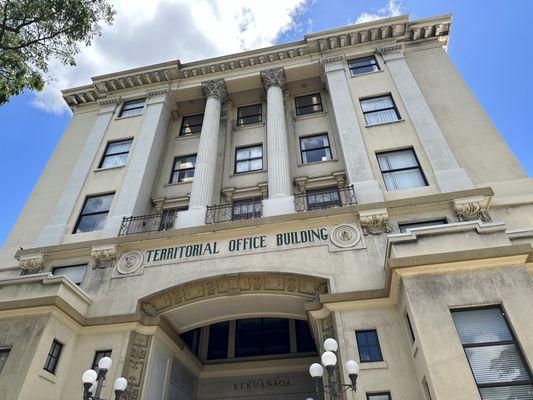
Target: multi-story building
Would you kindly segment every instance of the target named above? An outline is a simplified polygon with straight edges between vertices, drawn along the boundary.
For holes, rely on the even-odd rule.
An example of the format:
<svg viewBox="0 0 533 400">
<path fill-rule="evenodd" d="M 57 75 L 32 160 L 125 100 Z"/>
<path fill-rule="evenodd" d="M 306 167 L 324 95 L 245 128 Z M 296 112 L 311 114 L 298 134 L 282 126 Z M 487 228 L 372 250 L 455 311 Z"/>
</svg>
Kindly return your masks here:
<svg viewBox="0 0 533 400">
<path fill-rule="evenodd" d="M 81 374 L 106 354 L 114 360 L 107 381 L 122 375 L 130 381 L 126 399 L 320 399 L 307 367 L 318 360 L 324 338 L 337 338 L 340 379 L 349 382 L 343 363 L 350 358 L 360 362 L 357 393 L 346 392 L 346 399 L 413 400 L 533 399 L 533 341 L 532 292 L 533 185 L 447 56 L 451 15 L 412 21 L 402 16 L 306 35 L 302 41 L 184 64 L 178 60 L 92 78 L 91 85 L 64 90 L 64 98 L 72 110 L 72 120 L 4 246 L 0 266 L 0 391 L 2 399 L 81 399 Z M 112 382 L 103 389 L 103 398 L 111 398 Z"/>
</svg>

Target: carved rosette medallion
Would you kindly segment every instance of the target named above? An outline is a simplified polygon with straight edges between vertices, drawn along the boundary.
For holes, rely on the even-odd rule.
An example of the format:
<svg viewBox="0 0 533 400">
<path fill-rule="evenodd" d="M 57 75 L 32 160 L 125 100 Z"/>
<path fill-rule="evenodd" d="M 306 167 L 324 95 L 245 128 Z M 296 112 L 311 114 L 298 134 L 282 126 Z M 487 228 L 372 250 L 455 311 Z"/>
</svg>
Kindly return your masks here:
<svg viewBox="0 0 533 400">
<path fill-rule="evenodd" d="M 203 94 L 206 99 L 212 97 L 217 99 L 223 102 L 227 99 L 227 90 L 225 82 L 222 78 L 218 80 L 213 80 L 207 81 L 202 83 Z"/>
<path fill-rule="evenodd" d="M 375 210 L 363 212 L 360 213 L 360 221 L 364 236 L 370 234 L 374 235 L 378 235 L 382 233 L 391 233 L 391 228 L 389 224 L 389 218 L 387 210 L 383 209 L 384 210 Z"/>
<path fill-rule="evenodd" d="M 119 273 L 123 275 L 131 274 L 137 271 L 142 266 L 143 262 L 143 254 L 138 251 L 130 251 L 130 252 L 123 254 L 120 258 L 117 263 L 116 268 Z"/>
<path fill-rule="evenodd" d="M 356 246 L 361 240 L 361 235 L 358 229 L 356 229 L 353 225 L 343 224 L 337 226 L 333 228 L 330 234 L 330 239 L 332 243 L 336 246 L 340 248 L 350 248 Z"/>
<path fill-rule="evenodd" d="M 275 86 L 280 88 L 283 90 L 286 84 L 286 80 L 283 68 L 276 68 L 261 72 L 261 78 L 263 86 L 266 92 L 271 87 Z"/>
<path fill-rule="evenodd" d="M 40 254 L 34 255 L 19 258 L 19 262 L 21 269 L 21 275 L 25 275 L 36 274 L 42 272 L 44 268 L 44 255 Z"/>
<path fill-rule="evenodd" d="M 114 245 L 107 245 L 105 246 L 99 246 L 91 248 L 91 256 L 94 261 L 93 269 L 99 269 L 112 268 L 114 265 L 118 255 L 118 246 Z"/>
</svg>

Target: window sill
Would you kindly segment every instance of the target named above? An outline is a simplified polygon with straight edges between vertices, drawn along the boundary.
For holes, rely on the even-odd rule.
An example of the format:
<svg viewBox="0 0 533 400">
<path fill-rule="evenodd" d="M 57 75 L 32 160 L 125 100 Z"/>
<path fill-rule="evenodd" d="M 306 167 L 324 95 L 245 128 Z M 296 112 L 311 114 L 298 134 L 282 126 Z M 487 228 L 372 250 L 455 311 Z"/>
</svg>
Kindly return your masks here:
<svg viewBox="0 0 533 400">
<path fill-rule="evenodd" d="M 234 172 L 229 175 L 231 177 L 235 177 L 239 176 L 246 175 L 258 174 L 267 172 L 266 168 L 261 170 L 248 171 L 246 172 L 236 173 Z"/>
<path fill-rule="evenodd" d="M 374 74 L 383 72 L 383 70 L 379 69 L 381 70 L 375 71 L 367 72 L 359 74 L 353 75 L 350 74 L 350 78 L 355 78 L 363 76 L 373 75 Z"/>
<path fill-rule="evenodd" d="M 176 141 L 188 140 L 192 139 L 196 139 L 200 137 L 200 133 L 197 133 L 195 134 L 181 135 L 180 137 L 179 133 L 175 138 Z"/>
<path fill-rule="evenodd" d="M 255 129 L 263 127 L 266 125 L 265 122 L 261 122 L 257 123 L 244 125 L 237 125 L 234 127 L 234 131 L 236 132 L 246 130 Z"/>
<path fill-rule="evenodd" d="M 339 160 L 335 158 L 332 158 L 332 159 L 321 161 L 312 162 L 308 163 L 304 163 L 298 162 L 297 165 L 298 168 L 301 167 L 312 165 L 321 164 L 323 163 L 336 162 Z"/>
<path fill-rule="evenodd" d="M 378 124 L 370 125 L 365 124 L 365 128 L 370 128 L 375 127 L 392 124 L 396 123 L 405 122 L 405 120 L 401 118 L 399 119 L 394 121 L 382 123 Z"/>
<path fill-rule="evenodd" d="M 386 361 L 380 361 L 378 362 L 360 362 L 359 364 L 360 370 L 364 370 L 383 369 L 387 369 L 388 365 Z"/>
<path fill-rule="evenodd" d="M 55 384 L 56 382 L 57 376 L 43 369 L 39 374 L 39 377 L 44 379 L 49 382 Z"/>
<path fill-rule="evenodd" d="M 322 112 L 317 112 L 309 114 L 303 115 L 298 115 L 294 116 L 294 120 L 297 121 L 315 118 L 328 116 L 326 111 L 320 111 Z"/>
<path fill-rule="evenodd" d="M 143 113 L 139 114 L 126 116 L 118 116 L 113 119 L 115 120 L 123 120 L 131 118 L 138 117 L 143 115 Z"/>
<path fill-rule="evenodd" d="M 191 180 L 189 181 L 185 181 L 173 183 L 166 183 L 162 186 L 164 187 L 177 186 L 181 185 L 192 184 L 193 181 Z"/>
<path fill-rule="evenodd" d="M 115 170 L 123 168 L 127 165 L 125 164 L 123 165 L 111 167 L 101 168 L 94 169 L 93 172 L 99 172 L 104 171 Z"/>
</svg>

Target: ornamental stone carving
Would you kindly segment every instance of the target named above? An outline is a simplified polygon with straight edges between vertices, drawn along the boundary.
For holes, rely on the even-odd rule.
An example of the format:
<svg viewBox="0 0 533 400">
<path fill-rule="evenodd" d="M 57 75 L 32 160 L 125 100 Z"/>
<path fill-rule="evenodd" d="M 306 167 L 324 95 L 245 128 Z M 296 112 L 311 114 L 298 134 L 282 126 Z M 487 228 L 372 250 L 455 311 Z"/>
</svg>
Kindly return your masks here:
<svg viewBox="0 0 533 400">
<path fill-rule="evenodd" d="M 340 70 L 344 69 L 346 64 L 345 59 L 346 58 L 344 54 L 340 54 L 340 55 L 329 56 L 329 57 L 321 59 L 320 61 L 324 70 L 326 73 L 331 71 Z"/>
<path fill-rule="evenodd" d="M 45 255 L 41 254 L 34 255 L 24 256 L 19 259 L 19 263 L 21 268 L 21 275 L 25 275 L 36 274 L 42 272 L 44 268 L 44 256 Z"/>
<path fill-rule="evenodd" d="M 490 217 L 487 211 L 490 203 L 490 198 L 486 198 L 481 196 L 481 197 L 454 200 L 454 210 L 460 221 L 465 221 L 480 220 L 484 222 L 490 222 Z"/>
<path fill-rule="evenodd" d="M 139 270 L 143 263 L 143 254 L 138 251 L 131 251 L 122 255 L 118 261 L 116 267 L 117 271 L 122 275 L 127 275 L 132 274 Z"/>
<path fill-rule="evenodd" d="M 332 229 L 330 236 L 330 240 L 336 247 L 344 249 L 351 248 L 355 247 L 361 240 L 361 235 L 359 231 L 355 226 L 347 224 L 341 224 Z"/>
<path fill-rule="evenodd" d="M 227 99 L 227 90 L 225 82 L 222 78 L 218 80 L 212 80 L 204 82 L 202 84 L 203 93 L 205 98 L 213 97 L 223 102 Z"/>
<path fill-rule="evenodd" d="M 261 78 L 263 86 L 266 92 L 271 87 L 275 86 L 280 88 L 283 90 L 286 84 L 286 80 L 283 68 L 276 68 L 261 72 Z"/>
<path fill-rule="evenodd" d="M 142 389 L 146 371 L 150 345 L 152 337 L 149 335 L 140 334 L 136 332 L 131 332 L 126 358 L 123 370 L 123 376 L 128 380 L 128 387 L 120 399 L 129 400 L 140 400 L 142 393 Z"/>
<path fill-rule="evenodd" d="M 373 235 L 378 235 L 382 233 L 387 233 L 391 232 L 388 213 L 386 209 L 381 209 L 379 210 L 364 211 L 359 214 L 360 221 L 364 235 L 372 234 Z"/>
<path fill-rule="evenodd" d="M 118 255 L 118 246 L 114 245 L 106 245 L 102 246 L 96 246 L 91 249 L 91 256 L 94 260 L 93 269 L 99 269 L 112 268 L 114 265 Z"/>
<path fill-rule="evenodd" d="M 404 57 L 404 50 L 405 48 L 403 44 L 395 44 L 397 45 L 393 45 L 379 48 L 377 50 L 382 56 L 386 62 L 392 60 L 402 58 Z"/>
</svg>

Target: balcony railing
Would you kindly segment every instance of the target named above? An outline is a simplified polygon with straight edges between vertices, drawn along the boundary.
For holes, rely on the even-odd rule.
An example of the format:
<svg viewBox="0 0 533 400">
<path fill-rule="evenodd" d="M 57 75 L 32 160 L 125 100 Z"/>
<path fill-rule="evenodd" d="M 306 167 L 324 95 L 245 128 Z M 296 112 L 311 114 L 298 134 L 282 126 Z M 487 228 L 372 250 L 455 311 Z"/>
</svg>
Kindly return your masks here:
<svg viewBox="0 0 533 400">
<path fill-rule="evenodd" d="M 119 232 L 119 236 L 124 236 L 149 232 L 161 231 L 173 229 L 176 216 L 176 210 L 169 210 L 161 213 L 141 216 L 124 217 L 122 223 L 121 228 Z"/>
<path fill-rule="evenodd" d="M 341 188 L 327 189 L 312 191 L 303 194 L 295 195 L 294 197 L 296 211 L 310 211 L 314 210 L 341 207 L 357 204 L 356 197 L 353 185 Z"/>
<path fill-rule="evenodd" d="M 206 214 L 206 224 L 210 224 L 228 221 L 259 218 L 262 216 L 262 200 L 258 198 L 258 199 L 249 200 L 234 202 L 233 204 L 208 206 Z"/>
</svg>

